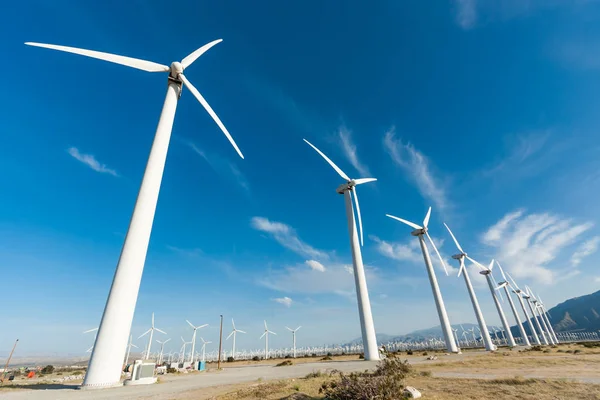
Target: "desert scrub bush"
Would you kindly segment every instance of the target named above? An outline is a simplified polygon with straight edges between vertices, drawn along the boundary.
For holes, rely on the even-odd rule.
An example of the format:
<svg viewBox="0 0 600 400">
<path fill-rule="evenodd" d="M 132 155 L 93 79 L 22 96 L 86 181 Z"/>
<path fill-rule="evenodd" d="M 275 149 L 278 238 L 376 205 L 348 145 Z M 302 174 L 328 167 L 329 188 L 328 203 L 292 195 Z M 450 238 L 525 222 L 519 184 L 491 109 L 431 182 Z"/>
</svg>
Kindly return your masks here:
<svg viewBox="0 0 600 400">
<path fill-rule="evenodd" d="M 551 350 L 549 349 L 547 349 L 542 352 L 544 353 L 551 353 Z"/>
<path fill-rule="evenodd" d="M 293 365 L 292 361 L 288 360 L 286 360 L 284 361 L 279 363 L 275 365 L 276 367 L 289 366 Z"/>
<path fill-rule="evenodd" d="M 423 356 L 427 356 L 428 354 L 428 352 L 423 352 L 422 354 Z"/>
<path fill-rule="evenodd" d="M 529 348 L 529 351 L 543 351 L 542 346 L 538 345 L 534 345 Z"/>
<path fill-rule="evenodd" d="M 582 343 L 582 346 L 586 348 L 595 348 L 600 347 L 600 342 L 584 342 L 586 343 Z"/>
<path fill-rule="evenodd" d="M 229 362 L 234 362 L 235 360 L 233 356 L 228 356 L 226 361 Z"/>
<path fill-rule="evenodd" d="M 328 357 L 333 357 L 333 354 L 330 352 L 329 352 L 325 355 Z"/>
<path fill-rule="evenodd" d="M 47 365 L 41 369 L 41 373 L 44 374 L 52 374 L 54 372 L 54 368 L 55 369 L 53 365 Z"/>
<path fill-rule="evenodd" d="M 564 349 L 561 349 L 557 350 L 557 353 L 563 353 L 566 351 Z"/>
<path fill-rule="evenodd" d="M 252 359 L 252 361 L 259 361 L 262 359 L 258 356 L 254 356 Z"/>
<path fill-rule="evenodd" d="M 74 371 L 70 374 L 76 376 L 83 375 L 84 373 L 84 371 L 78 370 L 79 371 Z"/>
<path fill-rule="evenodd" d="M 413 355 L 413 351 L 411 350 L 407 350 L 406 354 L 409 355 Z"/>
<path fill-rule="evenodd" d="M 305 376 L 304 379 L 311 379 L 318 378 L 324 376 L 323 372 L 319 371 L 313 371 Z"/>
<path fill-rule="evenodd" d="M 338 379 L 327 382 L 323 384 L 319 391 L 327 400 L 358 400 L 367 399 L 390 400 L 396 400 L 404 388 L 404 380 L 410 372 L 411 368 L 407 362 L 394 357 L 390 357 L 379 362 L 375 371 L 373 372 L 352 373 L 348 375 L 339 374 Z"/>
<path fill-rule="evenodd" d="M 300 386 L 296 384 L 296 385 L 293 386 L 292 389 L 297 392 L 300 391 Z"/>
<path fill-rule="evenodd" d="M 291 359 L 292 357 L 292 356 L 288 354 L 289 355 L 287 355 L 283 358 L 287 359 Z"/>
<path fill-rule="evenodd" d="M 166 373 L 176 373 L 177 371 L 177 369 L 175 368 L 168 367 L 166 371 L 168 372 Z"/>
<path fill-rule="evenodd" d="M 270 383 L 262 383 L 258 385 L 251 387 L 242 389 L 237 392 L 237 396 L 240 398 L 250 398 L 265 399 L 282 390 L 286 385 L 287 387 L 287 382 L 281 381 Z"/>
<path fill-rule="evenodd" d="M 363 353 L 359 354 L 359 358 L 358 356 L 359 359 L 364 359 L 364 354 Z"/>
<path fill-rule="evenodd" d="M 422 371 L 418 374 L 421 376 L 427 377 L 431 377 L 432 376 L 432 372 L 427 370 L 428 371 Z"/>
<path fill-rule="evenodd" d="M 578 354 L 582 353 L 582 350 L 576 349 L 578 350 L 574 350 L 573 353 L 574 354 Z"/>
<path fill-rule="evenodd" d="M 332 360 L 332 357 L 328 355 L 324 357 L 320 360 L 323 361 L 328 361 Z"/>
<path fill-rule="evenodd" d="M 534 384 L 538 382 L 543 382 L 542 380 L 534 379 L 530 378 L 526 379 L 520 376 L 516 376 L 513 378 L 507 378 L 493 379 L 486 381 L 491 384 L 502 385 L 509 385 L 513 386 L 522 385 L 527 385 Z"/>
</svg>

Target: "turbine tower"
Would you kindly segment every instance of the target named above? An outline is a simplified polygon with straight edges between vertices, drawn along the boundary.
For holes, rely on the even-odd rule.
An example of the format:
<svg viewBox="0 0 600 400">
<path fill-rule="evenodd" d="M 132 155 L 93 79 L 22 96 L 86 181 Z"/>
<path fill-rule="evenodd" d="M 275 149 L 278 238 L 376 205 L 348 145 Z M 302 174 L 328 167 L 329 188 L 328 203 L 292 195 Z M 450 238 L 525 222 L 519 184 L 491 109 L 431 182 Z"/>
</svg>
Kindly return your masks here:
<svg viewBox="0 0 600 400">
<path fill-rule="evenodd" d="M 424 237 L 426 236 L 438 256 L 447 275 L 446 266 L 441 256 L 428 232 L 428 224 L 431 213 L 431 206 L 428 211 L 423 221 L 423 226 L 414 223 L 388 214 L 386 216 L 401 222 L 411 227 L 416 230 L 411 232 L 411 235 L 418 237 L 420 245 L 423 255 L 438 313 L 448 352 L 457 353 L 459 352 L 448 317 L 442 296 L 432 264 L 428 249 Z"/>
<path fill-rule="evenodd" d="M 170 338 L 162 342 L 156 339 L 157 343 L 161 344 L 161 346 L 158 358 L 158 365 L 162 365 L 163 355 L 164 345 L 171 340 Z"/>
<path fill-rule="evenodd" d="M 543 330 L 539 320 L 537 317 L 537 314 L 534 305 L 533 305 L 531 296 L 527 290 L 522 294 L 522 295 L 525 300 L 526 300 L 532 314 L 532 318 L 535 322 L 537 328 L 540 333 L 541 339 L 543 341 L 544 345 L 548 345 L 549 343 L 544 331 Z"/>
<path fill-rule="evenodd" d="M 540 308 L 542 311 L 542 315 L 544 319 L 545 319 L 550 331 L 550 333 L 553 338 L 555 343 L 558 344 L 559 342 L 553 327 L 549 319 L 549 313 L 544 304 L 541 298 L 542 297 L 537 296 L 537 298 L 539 302 Z"/>
<path fill-rule="evenodd" d="M 294 330 L 286 326 L 286 330 L 287 329 L 292 332 L 293 340 L 293 358 L 296 358 L 296 332 L 302 327 L 300 326 L 299 326 Z"/>
<path fill-rule="evenodd" d="M 533 302 L 534 306 L 534 310 L 537 314 L 542 324 L 543 330 L 544 328 L 544 333 L 547 337 L 549 343 L 552 344 L 556 344 L 551 334 L 547 324 L 544 318 L 543 319 L 543 314 L 540 310 L 540 304 L 538 300 L 534 295 L 530 288 L 526 285 L 526 289 L 531 297 L 531 301 Z"/>
<path fill-rule="evenodd" d="M 204 324 L 199 326 L 195 326 L 188 320 L 185 321 L 191 326 L 193 330 L 192 341 L 192 348 L 190 358 L 190 362 L 193 362 L 193 357 L 195 353 L 195 345 L 197 330 L 202 328 L 208 326 L 208 324 Z"/>
<path fill-rule="evenodd" d="M 261 338 L 265 337 L 265 360 L 269 358 L 268 341 L 269 334 L 277 335 L 275 334 L 277 333 L 268 330 L 266 320 L 264 322 L 265 330 L 264 332 L 259 339 L 263 339 Z"/>
<path fill-rule="evenodd" d="M 202 353 L 202 361 L 205 361 L 205 352 L 206 344 L 213 343 L 210 341 L 206 341 L 201 337 L 200 337 L 202 344 L 202 349 L 201 347 Z"/>
<path fill-rule="evenodd" d="M 464 279 L 471 301 L 481 334 L 486 351 L 493 351 L 497 349 L 497 346 L 493 343 L 487 326 L 482 313 L 468 273 L 465 266 L 465 258 L 477 265 L 477 262 L 467 255 L 467 254 L 462 248 L 450 229 L 447 224 L 443 223 L 450 234 L 456 246 L 460 253 L 451 257 L 459 261 L 459 269 L 458 276 L 463 275 Z"/>
<path fill-rule="evenodd" d="M 186 57 L 180 62 L 173 62 L 170 67 L 148 61 L 106 53 L 63 46 L 29 42 L 24 44 L 82 55 L 150 72 L 168 72 L 167 92 L 141 185 L 117 266 L 100 325 L 95 346 L 91 356 L 82 388 L 101 388 L 121 385 L 121 364 L 125 355 L 139 290 L 163 174 L 178 100 L 184 84 L 208 112 L 241 157 L 243 156 L 233 139 L 217 115 L 197 89 L 192 85 L 183 73 L 195 60 L 212 47 L 223 40 L 218 39 L 201 47 Z M 116 76 L 117 82 L 122 79 Z"/>
<path fill-rule="evenodd" d="M 363 235 L 362 222 L 359 203 L 355 186 L 377 180 L 374 178 L 351 179 L 323 153 L 317 148 L 305 139 L 303 140 L 308 144 L 324 158 L 327 162 L 346 182 L 337 188 L 337 193 L 344 195 L 353 262 L 353 270 L 354 274 L 361 331 L 364 350 L 365 360 L 370 361 L 379 360 L 379 354 L 376 337 L 368 291 L 361 251 L 361 245 L 363 242 Z M 359 240 L 352 202 L 352 193 L 354 198 L 360 231 L 360 240 Z"/>
<path fill-rule="evenodd" d="M 503 326 L 504 330 L 508 336 L 508 345 L 515 348 L 516 344 L 503 310 L 497 295 L 502 295 L 495 290 L 498 286 L 492 274 L 492 270 L 494 265 L 494 261 L 493 259 L 487 268 L 479 263 L 476 264 L 483 270 L 479 272 L 486 277 L 488 284 L 501 321 Z"/>
<path fill-rule="evenodd" d="M 536 345 L 541 345 L 541 343 L 531 318 L 530 318 L 524 303 L 522 294 L 524 293 L 518 286 L 512 277 L 508 272 L 507 274 L 509 278 L 512 283 L 512 290 L 517 296 L 526 319 L 529 325 L 532 336 Z"/>
<path fill-rule="evenodd" d="M 517 324 L 519 328 L 521 336 L 522 336 L 524 345 L 529 346 L 531 345 L 525 330 L 520 319 L 516 308 L 512 299 L 510 295 L 509 289 L 508 287 L 509 283 L 503 270 L 499 262 L 496 259 L 496 263 L 500 269 L 503 280 L 495 290 L 500 290 L 504 288 L 505 293 Z"/>
<path fill-rule="evenodd" d="M 161 333 L 165 334 L 167 333 L 157 328 L 155 328 L 154 321 L 154 313 L 152 313 L 152 324 L 150 329 L 138 337 L 138 339 L 148 334 L 150 334 L 148 343 L 144 357 L 145 360 L 148 360 L 150 356 L 151 345 L 153 336 L 153 334 L 155 330 Z"/>
<path fill-rule="evenodd" d="M 233 337 L 232 344 L 232 356 L 235 360 L 236 354 L 236 334 L 237 332 L 241 333 L 246 334 L 246 332 L 241 330 L 237 330 L 235 326 L 235 324 L 233 318 L 232 319 L 232 323 L 233 329 L 231 333 L 227 336 L 226 340 L 227 340 L 231 337 Z"/>
</svg>

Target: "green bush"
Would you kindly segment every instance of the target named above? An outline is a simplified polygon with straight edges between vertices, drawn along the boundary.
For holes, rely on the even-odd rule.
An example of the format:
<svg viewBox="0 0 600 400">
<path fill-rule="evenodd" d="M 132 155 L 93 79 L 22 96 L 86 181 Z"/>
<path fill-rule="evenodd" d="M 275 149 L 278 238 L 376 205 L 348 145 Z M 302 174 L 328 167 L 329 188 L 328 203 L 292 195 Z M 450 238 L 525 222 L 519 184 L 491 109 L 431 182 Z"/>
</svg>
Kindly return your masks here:
<svg viewBox="0 0 600 400">
<path fill-rule="evenodd" d="M 328 361 L 332 360 L 332 357 L 328 355 L 324 357 L 320 360 L 323 361 Z"/>
<path fill-rule="evenodd" d="M 226 361 L 229 362 L 233 362 L 235 361 L 234 357 L 230 356 L 228 356 Z"/>
<path fill-rule="evenodd" d="M 54 372 L 54 368 L 55 369 L 53 365 L 47 365 L 41 369 L 41 373 L 44 374 L 52 374 Z"/>
<path fill-rule="evenodd" d="M 178 369 L 169 367 L 166 369 L 167 373 L 175 373 L 178 371 L 176 370 Z"/>
<path fill-rule="evenodd" d="M 407 350 L 406 354 L 409 355 L 413 355 L 413 351 L 411 350 Z"/>
<path fill-rule="evenodd" d="M 259 361 L 262 359 L 258 356 L 254 356 L 252 359 L 252 361 Z"/>
<path fill-rule="evenodd" d="M 361 353 L 359 356 L 359 359 L 364 359 L 365 357 L 363 356 L 365 355 Z"/>
</svg>

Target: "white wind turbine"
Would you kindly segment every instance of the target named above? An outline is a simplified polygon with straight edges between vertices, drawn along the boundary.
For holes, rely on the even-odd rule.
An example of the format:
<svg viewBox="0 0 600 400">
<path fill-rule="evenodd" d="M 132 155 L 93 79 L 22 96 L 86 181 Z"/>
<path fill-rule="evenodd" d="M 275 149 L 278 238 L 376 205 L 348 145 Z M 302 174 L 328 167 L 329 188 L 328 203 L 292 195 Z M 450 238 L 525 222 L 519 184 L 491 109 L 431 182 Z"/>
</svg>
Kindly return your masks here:
<svg viewBox="0 0 600 400">
<path fill-rule="evenodd" d="M 296 332 L 302 327 L 300 326 L 299 326 L 295 329 L 294 330 L 286 326 L 286 330 L 287 329 L 292 332 L 293 340 L 293 358 L 296 358 Z"/>
<path fill-rule="evenodd" d="M 86 353 L 91 352 L 92 352 L 93 349 L 95 345 L 95 342 L 97 338 L 97 333 L 96 333 L 94 337 L 94 345 L 92 345 L 88 350 L 87 348 Z M 87 330 L 83 332 L 84 334 L 92 332 L 97 332 L 98 330 L 100 328 L 92 328 L 94 329 Z"/>
<path fill-rule="evenodd" d="M 201 337 L 200 337 L 202 344 L 201 351 L 202 349 L 202 361 L 205 361 L 205 354 L 206 344 L 213 343 L 210 341 L 206 341 Z"/>
<path fill-rule="evenodd" d="M 537 328 L 542 340 L 543 344 L 548 345 L 549 343 L 544 331 L 537 316 L 536 309 L 533 302 L 532 297 L 528 290 L 522 292 L 522 297 L 526 300 L 530 310 L 532 314 L 532 318 L 535 322 Z M 527 285 L 526 288 L 527 289 Z"/>
<path fill-rule="evenodd" d="M 182 85 L 186 86 L 207 111 L 242 158 L 242 153 L 217 115 L 197 89 L 184 76 L 183 71 L 205 52 L 223 40 L 218 39 L 201 47 L 186 57 L 180 62 L 173 62 L 170 67 L 148 61 L 106 53 L 63 46 L 29 42 L 24 44 L 77 54 L 118 64 L 149 72 L 168 72 L 168 85 L 165 99 L 144 175 L 130 222 L 100 325 L 96 344 L 93 351 L 82 387 L 102 388 L 119 385 L 121 374 L 121 363 L 125 354 L 129 332 L 132 323 L 158 198 L 177 104 L 182 92 Z M 122 79 L 117 76 L 117 82 L 121 83 Z"/>
<path fill-rule="evenodd" d="M 321 151 L 305 139 L 303 140 L 308 144 L 324 158 L 327 162 L 346 182 L 337 188 L 337 193 L 344 195 L 353 262 L 354 274 L 361 331 L 364 350 L 365 360 L 379 360 L 379 354 L 376 337 L 368 291 L 362 256 L 360 247 L 363 242 L 363 235 L 362 222 L 359 203 L 355 186 L 377 180 L 374 178 L 351 179 Z M 360 231 L 360 237 L 357 231 L 351 194 L 353 194 L 354 198 Z"/>
<path fill-rule="evenodd" d="M 459 352 L 454 337 L 442 296 L 432 264 L 428 249 L 424 237 L 425 235 L 438 256 L 447 275 L 446 266 L 441 256 L 428 232 L 428 225 L 431 213 L 431 206 L 428 211 L 423 221 L 423 226 L 414 223 L 386 213 L 386 216 L 401 222 L 411 227 L 416 230 L 411 232 L 411 235 L 418 237 L 424 259 L 430 282 L 441 326 L 446 343 L 447 351 L 455 353 Z"/>
<path fill-rule="evenodd" d="M 558 339 L 549 318 L 550 317 L 549 313 L 544 304 L 540 296 L 538 294 L 537 298 L 540 308 L 542 312 L 541 313 L 544 319 L 545 319 L 550 331 L 550 333 L 553 338 L 555 343 L 558 344 Z"/>
<path fill-rule="evenodd" d="M 129 363 L 129 359 L 132 346 L 133 347 L 138 348 L 138 346 L 134 345 L 132 342 L 132 335 L 130 335 L 128 347 L 127 345 L 127 352 L 125 361 L 125 365 L 126 367 Z"/>
<path fill-rule="evenodd" d="M 529 295 L 534 306 L 534 313 L 535 311 L 542 324 L 543 330 L 543 334 L 547 337 L 549 344 L 555 344 L 554 339 L 551 334 L 547 324 L 543 316 L 543 312 L 540 311 L 540 305 L 538 299 L 534 295 L 530 288 L 526 285 L 526 289 Z"/>
<path fill-rule="evenodd" d="M 492 274 L 492 272 L 494 265 L 494 261 L 493 259 L 487 268 L 479 263 L 476 264 L 483 269 L 479 272 L 486 277 L 489 287 L 501 321 L 505 332 L 508 337 L 508 345 L 515 348 L 516 344 L 509 325 L 507 321 L 499 300 L 498 295 L 502 298 L 501 294 L 496 290 L 498 286 Z"/>
<path fill-rule="evenodd" d="M 236 354 L 236 336 L 237 332 L 241 333 L 246 334 L 246 332 L 241 330 L 236 329 L 233 317 L 232 319 L 232 323 L 233 329 L 231 333 L 227 336 L 226 340 L 227 340 L 231 337 L 233 337 L 232 346 L 232 356 L 235 360 Z"/>
<path fill-rule="evenodd" d="M 185 357 L 186 353 L 185 351 L 187 344 L 191 344 L 191 342 L 186 342 L 182 335 L 181 337 L 182 343 L 180 358 L 180 359 L 182 363 L 185 362 Z"/>
<path fill-rule="evenodd" d="M 526 319 L 529 325 L 532 336 L 536 344 L 540 345 L 541 343 L 537 333 L 534 325 L 525 306 L 523 299 L 523 292 L 518 286 L 512 277 L 508 272 L 507 274 L 509 278 L 512 283 L 512 290 L 517 296 Z"/>
<path fill-rule="evenodd" d="M 264 332 L 259 339 L 263 339 L 261 338 L 265 337 L 265 360 L 269 358 L 268 344 L 268 340 L 269 334 L 277 335 L 275 334 L 277 333 L 268 330 L 266 321 L 264 321 L 265 330 Z"/>
<path fill-rule="evenodd" d="M 509 283 L 503 270 L 501 266 L 497 260 L 496 263 L 500 269 L 503 280 L 504 281 L 500 282 L 496 290 L 500 290 L 504 288 L 506 296 L 508 300 L 515 319 L 520 331 L 521 337 L 522 335 L 524 345 L 529 346 L 531 345 L 529 339 L 523 326 L 518 313 L 511 296 L 508 287 Z"/>
<path fill-rule="evenodd" d="M 197 330 L 202 328 L 208 326 L 208 324 L 204 324 L 199 326 L 195 326 L 188 320 L 185 321 L 191 326 L 193 330 L 192 341 L 191 340 L 192 345 L 192 349 L 190 357 L 190 362 L 193 362 L 193 357 L 195 353 L 195 345 Z"/>
<path fill-rule="evenodd" d="M 462 248 L 450 229 L 447 224 L 444 224 L 451 236 L 456 246 L 460 253 L 451 257 L 459 261 L 459 268 L 458 277 L 462 274 L 469 294 L 476 318 L 482 335 L 482 338 L 486 351 L 493 351 L 497 348 L 492 341 L 480 307 L 468 273 L 465 266 L 465 258 L 477 265 L 478 263 L 470 257 L 467 254 Z"/>
<path fill-rule="evenodd" d="M 152 323 L 151 328 L 137 338 L 139 339 L 144 336 L 148 334 L 149 334 L 149 338 L 148 343 L 144 357 L 145 360 L 148 360 L 150 356 L 151 345 L 152 343 L 153 334 L 155 330 L 161 333 L 165 334 L 167 333 L 159 329 L 154 326 L 154 313 L 152 313 Z"/>
<path fill-rule="evenodd" d="M 171 340 L 170 338 L 162 342 L 158 340 L 156 340 L 161 346 L 158 358 L 157 364 L 162 365 L 164 346 L 164 345 Z"/>
</svg>

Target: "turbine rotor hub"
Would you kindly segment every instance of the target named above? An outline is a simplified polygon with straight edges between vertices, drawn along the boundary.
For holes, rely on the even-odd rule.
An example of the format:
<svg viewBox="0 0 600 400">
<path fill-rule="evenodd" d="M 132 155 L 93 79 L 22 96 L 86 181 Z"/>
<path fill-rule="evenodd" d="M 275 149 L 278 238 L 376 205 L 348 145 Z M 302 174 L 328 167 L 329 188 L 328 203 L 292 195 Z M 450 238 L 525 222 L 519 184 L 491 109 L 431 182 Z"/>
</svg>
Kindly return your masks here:
<svg viewBox="0 0 600 400">
<path fill-rule="evenodd" d="M 349 181 L 339 186 L 336 190 L 336 192 L 340 194 L 344 194 L 345 191 L 352 190 L 352 189 L 355 185 L 355 182 L 353 181 Z"/>
</svg>

